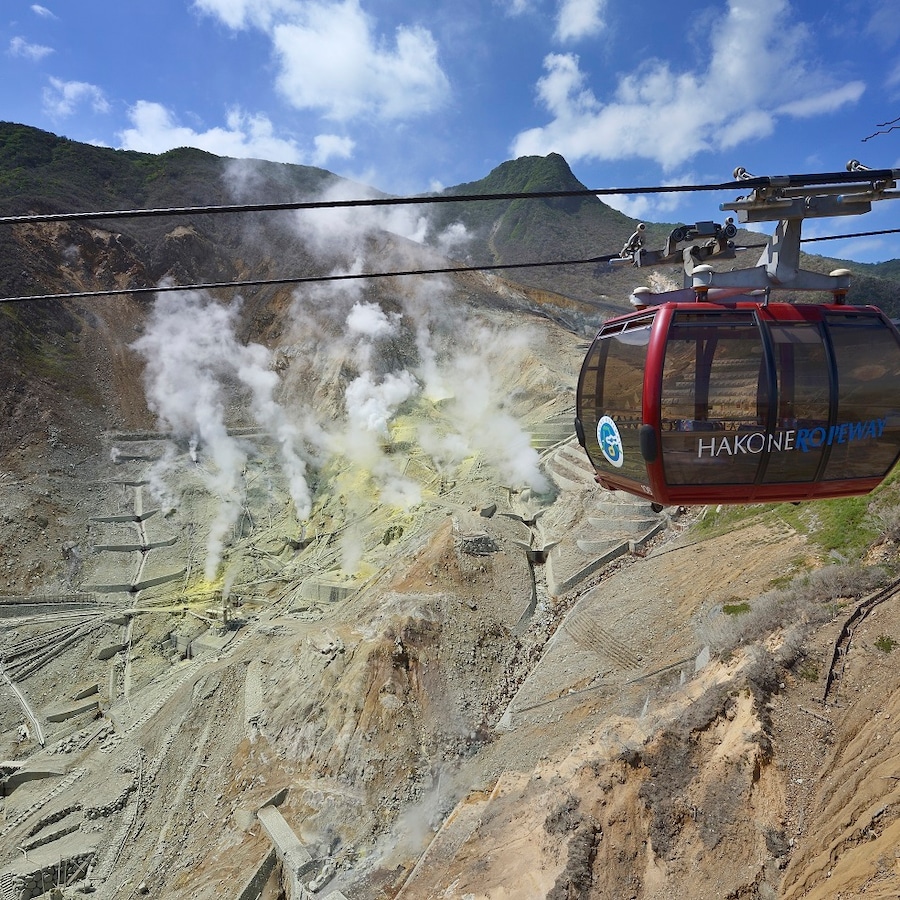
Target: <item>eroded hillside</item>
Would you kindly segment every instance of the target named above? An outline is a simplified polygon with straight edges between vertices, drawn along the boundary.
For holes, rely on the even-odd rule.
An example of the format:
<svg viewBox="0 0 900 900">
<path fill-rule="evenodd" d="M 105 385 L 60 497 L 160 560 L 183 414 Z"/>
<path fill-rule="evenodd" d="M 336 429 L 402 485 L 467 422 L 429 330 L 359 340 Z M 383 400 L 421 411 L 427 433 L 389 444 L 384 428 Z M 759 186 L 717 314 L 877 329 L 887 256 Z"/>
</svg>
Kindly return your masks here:
<svg viewBox="0 0 900 900">
<path fill-rule="evenodd" d="M 851 505 L 663 510 L 600 490 L 571 432 L 573 392 L 592 304 L 468 272 L 444 278 L 248 290 L 241 299 L 198 292 L 3 305 L 3 433 L 0 439 L 0 761 L 4 790 L 0 836 L 0 895 L 200 898 L 617 898 L 897 897 L 896 729 L 898 685 L 892 653 L 900 636 L 894 483 Z M 447 261 L 414 240 L 410 222 L 299 218 L 268 232 L 166 225 L 130 238 L 102 228 L 61 225 L 17 232 L 19 252 L 42 291 L 77 290 L 163 278 L 241 278 L 278 272 L 283 253 L 340 267 L 425 268 Z"/>
</svg>

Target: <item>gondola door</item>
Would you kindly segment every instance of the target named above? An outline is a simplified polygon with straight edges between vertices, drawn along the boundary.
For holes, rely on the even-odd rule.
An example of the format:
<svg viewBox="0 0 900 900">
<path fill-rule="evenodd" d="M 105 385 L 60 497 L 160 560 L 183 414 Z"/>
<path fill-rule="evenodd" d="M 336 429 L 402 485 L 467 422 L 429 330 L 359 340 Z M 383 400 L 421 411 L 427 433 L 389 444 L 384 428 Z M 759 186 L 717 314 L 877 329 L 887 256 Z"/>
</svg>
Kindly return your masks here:
<svg viewBox="0 0 900 900">
<path fill-rule="evenodd" d="M 668 502 L 695 496 L 699 490 L 708 493 L 711 503 L 720 497 L 727 502 L 727 486 L 739 486 L 744 493 L 759 479 L 764 447 L 762 437 L 772 417 L 770 366 L 759 321 L 753 311 L 696 307 L 676 310 L 668 333 L 660 387 L 660 436 L 663 473 Z"/>
</svg>

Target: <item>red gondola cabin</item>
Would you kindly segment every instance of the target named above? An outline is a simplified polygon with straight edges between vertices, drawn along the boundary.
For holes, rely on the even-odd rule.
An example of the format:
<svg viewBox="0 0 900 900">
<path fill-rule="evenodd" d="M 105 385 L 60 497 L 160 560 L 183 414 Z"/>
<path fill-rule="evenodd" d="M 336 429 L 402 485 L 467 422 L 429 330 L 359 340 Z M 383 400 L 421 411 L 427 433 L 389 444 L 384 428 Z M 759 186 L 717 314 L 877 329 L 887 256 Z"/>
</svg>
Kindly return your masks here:
<svg viewBox="0 0 900 900">
<path fill-rule="evenodd" d="M 586 357 L 578 382 L 576 431 L 604 487 L 626 491 L 664 505 L 798 501 L 868 493 L 880 483 L 900 456 L 900 335 L 877 307 L 752 302 L 748 296 L 735 303 L 669 302 L 610 320 L 602 326 Z"/>
</svg>

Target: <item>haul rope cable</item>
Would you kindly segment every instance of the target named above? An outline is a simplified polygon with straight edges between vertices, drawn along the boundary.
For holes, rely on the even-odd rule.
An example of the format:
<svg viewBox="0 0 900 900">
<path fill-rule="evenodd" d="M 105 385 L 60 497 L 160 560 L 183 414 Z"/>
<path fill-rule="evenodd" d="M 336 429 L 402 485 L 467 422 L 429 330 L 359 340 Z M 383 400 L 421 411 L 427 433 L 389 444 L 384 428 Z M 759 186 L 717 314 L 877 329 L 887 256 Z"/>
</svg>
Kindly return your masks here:
<svg viewBox="0 0 900 900">
<path fill-rule="evenodd" d="M 183 215 L 280 211 L 470 202 L 499 201 L 525 199 L 552 199 L 620 195 L 633 195 L 680 192 L 711 192 L 732 190 L 775 189 L 821 185 L 856 184 L 894 181 L 900 177 L 899 169 L 856 169 L 846 172 L 774 176 L 745 176 L 737 180 L 715 184 L 678 185 L 518 192 L 454 195 L 426 195 L 407 197 L 385 197 L 344 200 L 292 201 L 288 202 L 146 209 L 118 210 L 39 214 L 0 217 L 0 225 L 123 218 L 138 218 Z"/>
<path fill-rule="evenodd" d="M 0 298 L 0 304 L 5 303 L 73 299 L 89 299 L 105 296 L 139 295 L 157 293 L 249 287 L 254 287 L 412 276 L 419 276 L 530 268 L 607 263 L 622 258 L 620 254 L 614 253 L 585 259 L 579 259 L 467 266 L 444 267 L 386 272 L 349 273 L 313 276 L 297 276 L 269 279 L 206 283 L 199 283 L 188 285 L 163 285 L 76 292 L 70 292 Z M 887 234 L 900 233 L 900 228 L 801 239 L 801 243 L 854 238 Z M 740 245 L 736 250 L 748 250 L 765 248 L 764 244 Z"/>
<path fill-rule="evenodd" d="M 495 193 L 485 194 L 369 198 L 349 200 L 311 201 L 195 207 L 182 207 L 41 214 L 0 217 L 0 224 L 37 224 L 51 222 L 209 214 L 283 211 L 484 201 L 497 201 L 684 192 L 720 191 L 739 189 L 798 187 L 803 186 L 891 182 L 900 177 L 900 170 L 878 170 L 862 168 L 858 166 L 845 172 L 764 177 L 748 176 L 742 169 L 734 170 L 738 180 L 712 185 L 681 185 Z M 539 267 L 604 263 L 622 257 L 621 253 L 586 259 L 435 268 L 400 271 L 293 277 L 184 285 L 168 285 L 0 298 L 0 303 L 68 299 L 85 299 L 97 297 L 222 288 L 253 287 L 389 277 L 414 276 Z M 870 232 L 803 239 L 808 242 L 896 233 L 900 228 Z M 749 245 L 738 249 L 753 249 L 763 245 Z"/>
</svg>

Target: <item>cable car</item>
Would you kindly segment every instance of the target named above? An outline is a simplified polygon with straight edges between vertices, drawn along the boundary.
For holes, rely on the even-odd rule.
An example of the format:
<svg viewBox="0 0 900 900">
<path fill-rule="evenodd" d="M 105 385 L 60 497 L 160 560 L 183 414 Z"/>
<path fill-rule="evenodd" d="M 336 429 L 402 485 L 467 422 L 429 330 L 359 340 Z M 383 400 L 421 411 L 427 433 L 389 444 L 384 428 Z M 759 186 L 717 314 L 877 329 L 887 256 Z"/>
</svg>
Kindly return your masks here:
<svg viewBox="0 0 900 900">
<path fill-rule="evenodd" d="M 839 302 L 821 305 L 769 302 L 767 297 L 731 296 L 721 301 L 663 302 L 605 322 L 591 345 L 578 378 L 575 430 L 604 487 L 632 493 L 662 505 L 718 504 L 810 500 L 868 493 L 882 481 L 900 457 L 900 336 L 890 320 L 876 307 L 851 307 Z"/>
<path fill-rule="evenodd" d="M 757 178 L 739 167 L 733 176 L 753 190 L 719 208 L 736 211 L 741 223 L 778 222 L 755 267 L 715 270 L 706 260 L 736 257 L 734 219 L 675 227 L 661 252 L 643 248 L 644 225 L 629 238 L 615 263 L 642 267 L 683 262 L 684 288 L 653 295 L 649 288 L 638 288 L 631 299 L 636 311 L 609 320 L 601 327 L 586 356 L 577 386 L 575 431 L 595 469 L 599 485 L 650 499 L 655 506 L 798 501 L 867 494 L 883 480 L 900 458 L 900 333 L 877 307 L 845 305 L 851 272 L 843 268 L 827 274 L 801 269 L 801 229 L 804 218 L 855 215 L 869 212 L 873 201 L 899 198 L 900 170 L 872 170 L 851 159 L 845 173 Z M 773 291 L 829 291 L 829 303 L 769 302 Z M 679 251 L 679 242 L 700 241 Z"/>
</svg>

